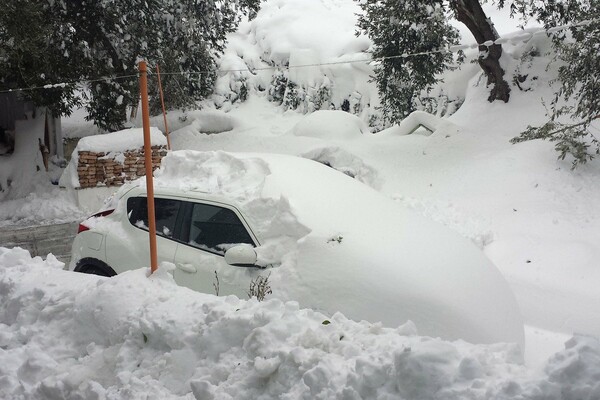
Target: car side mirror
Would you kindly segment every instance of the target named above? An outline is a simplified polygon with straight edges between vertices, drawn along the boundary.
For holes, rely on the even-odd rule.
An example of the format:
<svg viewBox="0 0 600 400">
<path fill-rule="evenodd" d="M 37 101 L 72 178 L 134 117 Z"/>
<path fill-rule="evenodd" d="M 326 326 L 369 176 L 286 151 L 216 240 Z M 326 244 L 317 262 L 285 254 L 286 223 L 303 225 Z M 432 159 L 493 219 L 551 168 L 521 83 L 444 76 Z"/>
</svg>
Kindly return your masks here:
<svg viewBox="0 0 600 400">
<path fill-rule="evenodd" d="M 256 252 L 252 246 L 246 245 L 236 245 L 226 251 L 224 256 L 226 263 L 233 266 L 248 267 L 256 267 L 257 256 Z"/>
</svg>

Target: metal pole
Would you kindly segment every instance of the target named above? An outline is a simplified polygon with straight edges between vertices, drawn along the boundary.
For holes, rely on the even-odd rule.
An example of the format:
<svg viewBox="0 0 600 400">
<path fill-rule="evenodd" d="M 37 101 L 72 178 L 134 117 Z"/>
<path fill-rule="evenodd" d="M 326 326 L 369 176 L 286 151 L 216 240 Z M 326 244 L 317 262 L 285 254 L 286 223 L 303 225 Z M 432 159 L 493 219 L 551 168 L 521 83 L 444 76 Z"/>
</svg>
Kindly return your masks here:
<svg viewBox="0 0 600 400">
<path fill-rule="evenodd" d="M 165 132 L 167 139 L 167 149 L 171 151 L 171 145 L 169 132 L 166 115 L 166 111 L 165 109 L 163 93 L 161 81 L 159 65 L 157 63 L 156 67 L 160 97 L 163 114 L 164 124 L 165 128 Z"/>
<path fill-rule="evenodd" d="M 149 108 L 147 84 L 147 67 L 145 61 L 139 61 L 140 84 L 140 88 L 142 107 L 142 115 L 144 142 L 145 165 L 146 173 L 147 201 L 148 216 L 150 249 L 151 273 L 155 272 L 158 266 L 157 255 L 156 229 L 153 184 L 152 153 L 150 131 Z"/>
</svg>

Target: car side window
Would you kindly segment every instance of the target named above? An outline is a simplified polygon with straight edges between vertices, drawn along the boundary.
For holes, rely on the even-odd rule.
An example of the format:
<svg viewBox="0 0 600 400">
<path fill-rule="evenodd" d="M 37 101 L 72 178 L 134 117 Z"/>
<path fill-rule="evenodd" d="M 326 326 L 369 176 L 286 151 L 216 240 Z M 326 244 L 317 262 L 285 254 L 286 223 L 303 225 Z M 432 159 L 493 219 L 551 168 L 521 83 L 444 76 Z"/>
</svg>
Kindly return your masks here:
<svg viewBox="0 0 600 400">
<path fill-rule="evenodd" d="M 172 238 L 175 230 L 175 225 L 178 213 L 181 206 L 181 201 L 168 199 L 155 198 L 155 215 L 157 234 L 164 237 Z M 127 202 L 127 211 L 129 220 L 132 225 L 144 230 L 148 230 L 148 220 L 147 197 L 130 197 Z"/>
<path fill-rule="evenodd" d="M 253 241 L 243 224 L 235 213 L 235 212 L 229 209 L 206 204 L 194 203 L 191 216 L 189 238 L 189 244 L 200 249 L 208 251 L 217 254 L 223 255 L 225 251 L 237 244 L 247 244 L 254 245 Z"/>
</svg>

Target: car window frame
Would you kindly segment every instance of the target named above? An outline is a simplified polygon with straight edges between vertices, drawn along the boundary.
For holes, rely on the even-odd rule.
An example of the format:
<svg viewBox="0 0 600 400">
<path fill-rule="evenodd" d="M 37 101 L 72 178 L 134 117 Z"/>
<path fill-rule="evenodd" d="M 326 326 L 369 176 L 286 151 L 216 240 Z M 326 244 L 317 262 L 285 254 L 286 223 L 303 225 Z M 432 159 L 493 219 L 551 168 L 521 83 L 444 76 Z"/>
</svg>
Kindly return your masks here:
<svg viewBox="0 0 600 400">
<path fill-rule="evenodd" d="M 189 242 L 189 235 L 191 227 L 191 219 L 194 204 L 199 204 L 217 207 L 230 210 L 234 213 L 245 229 L 247 234 L 253 242 L 253 246 L 257 248 L 260 244 L 251 228 L 239 210 L 235 206 L 220 202 L 207 200 L 193 199 L 189 199 L 184 202 L 186 203 L 182 227 L 180 243 L 194 249 L 222 257 L 224 257 L 224 254 L 195 246 Z"/>
<path fill-rule="evenodd" d="M 156 194 L 155 199 L 175 200 L 181 202 L 175 222 L 175 228 L 171 237 L 164 236 L 157 233 L 157 236 L 165 239 L 174 241 L 178 243 L 194 249 L 218 256 L 224 257 L 224 254 L 200 248 L 189 243 L 189 234 L 191 226 L 191 217 L 193 210 L 193 205 L 197 203 L 227 209 L 233 212 L 242 224 L 253 243 L 254 247 L 260 246 L 260 243 L 251 227 L 237 207 L 231 204 L 205 199 L 192 198 L 184 196 L 160 194 Z M 148 232 L 148 230 L 131 223 L 128 214 L 129 213 L 125 212 L 125 217 L 129 225 L 143 231 Z M 147 193 L 140 193 L 127 197 L 126 203 L 131 198 L 137 197 L 147 199 Z M 127 203 L 125 209 L 127 210 Z"/>
<path fill-rule="evenodd" d="M 181 228 L 183 215 L 182 210 L 185 206 L 185 202 L 180 199 L 163 196 L 155 196 L 155 208 L 156 206 L 156 200 L 163 200 L 178 201 L 180 204 L 175 219 L 172 236 L 165 235 L 158 231 L 156 232 L 157 236 L 165 239 L 174 241 L 179 242 L 182 233 Z M 136 194 L 128 197 L 125 204 L 126 210 L 125 217 L 129 225 L 140 230 L 147 232 L 149 231 L 149 229 L 132 223 L 132 222 L 127 211 L 128 209 L 128 203 L 130 199 L 138 198 L 143 199 L 147 202 L 147 196 L 143 194 Z M 133 209 L 134 214 L 132 216 L 139 220 L 139 209 Z"/>
</svg>

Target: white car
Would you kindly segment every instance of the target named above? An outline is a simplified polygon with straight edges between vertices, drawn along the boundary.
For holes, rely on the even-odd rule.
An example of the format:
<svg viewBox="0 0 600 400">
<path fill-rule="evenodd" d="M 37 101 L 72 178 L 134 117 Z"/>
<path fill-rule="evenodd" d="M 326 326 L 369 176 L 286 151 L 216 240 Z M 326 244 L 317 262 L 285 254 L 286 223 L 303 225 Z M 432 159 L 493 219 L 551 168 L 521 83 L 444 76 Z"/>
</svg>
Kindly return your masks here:
<svg viewBox="0 0 600 400">
<path fill-rule="evenodd" d="M 523 324 L 515 298 L 501 274 L 475 245 L 444 227 L 417 215 L 365 185 L 333 169 L 313 161 L 292 156 L 214 152 L 176 151 L 164 157 L 161 169 L 155 173 L 155 200 L 159 262 L 167 261 L 176 265 L 172 275 L 178 284 L 206 293 L 247 297 L 250 286 L 263 281 L 263 290 L 272 289 L 266 296 L 298 301 L 302 306 L 330 313 L 340 311 L 349 318 L 397 326 L 409 320 L 414 322 L 420 334 L 479 343 L 514 342 L 523 345 Z M 73 245 L 71 270 L 109 276 L 149 265 L 145 180 L 122 187 L 113 200 L 114 207 L 83 222 Z"/>
</svg>

